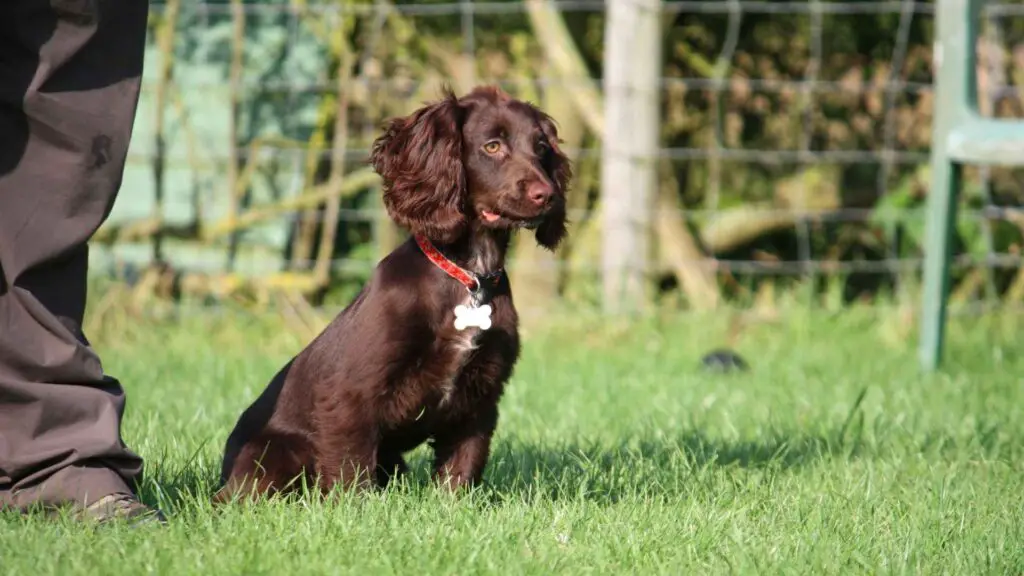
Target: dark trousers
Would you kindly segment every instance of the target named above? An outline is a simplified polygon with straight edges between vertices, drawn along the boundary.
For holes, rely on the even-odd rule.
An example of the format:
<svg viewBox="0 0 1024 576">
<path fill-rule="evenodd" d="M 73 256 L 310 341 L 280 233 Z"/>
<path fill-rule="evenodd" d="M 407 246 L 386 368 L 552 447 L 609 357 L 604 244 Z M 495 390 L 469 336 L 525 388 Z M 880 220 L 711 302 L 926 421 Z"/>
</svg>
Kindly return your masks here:
<svg viewBox="0 0 1024 576">
<path fill-rule="evenodd" d="M 148 5 L 147 0 L 0 0 L 0 508 L 90 502 L 114 492 L 129 492 L 142 470 L 142 460 L 125 446 L 119 433 L 126 400 L 120 382 L 106 374 L 81 329 L 85 307 L 88 241 L 110 212 L 121 182 L 140 87 Z"/>
</svg>

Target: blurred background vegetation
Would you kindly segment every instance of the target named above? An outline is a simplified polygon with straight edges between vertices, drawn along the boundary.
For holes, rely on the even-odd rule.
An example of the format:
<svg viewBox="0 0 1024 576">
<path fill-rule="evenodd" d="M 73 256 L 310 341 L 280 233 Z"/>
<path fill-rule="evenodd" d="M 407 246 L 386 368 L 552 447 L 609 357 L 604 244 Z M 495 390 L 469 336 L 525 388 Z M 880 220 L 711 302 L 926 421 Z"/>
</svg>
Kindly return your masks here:
<svg viewBox="0 0 1024 576">
<path fill-rule="evenodd" d="M 112 215 L 93 242 L 94 270 L 127 282 L 108 298 L 151 303 L 186 299 L 257 306 L 279 303 L 297 310 L 345 305 L 379 259 L 405 238 L 380 210 L 379 180 L 366 164 L 367 151 L 385 118 L 408 113 L 438 96 L 445 81 L 461 93 L 479 83 L 498 83 L 513 95 L 536 102 L 554 116 L 578 172 L 571 194 L 572 239 L 555 255 L 543 254 L 524 237 L 513 247 L 511 272 L 524 316 L 540 316 L 553 306 L 594 307 L 599 296 L 600 224 L 598 218 L 602 104 L 602 40 L 607 24 L 602 1 L 395 2 L 351 0 L 166 0 L 152 3 L 144 85 L 122 192 Z M 724 304 L 773 312 L 784 301 L 834 308 L 860 303 L 906 306 L 908 328 L 917 296 L 932 106 L 933 3 L 908 1 L 804 2 L 718 0 L 707 2 L 664 2 L 661 180 L 652 234 L 658 255 L 650 272 L 653 302 L 666 309 L 706 309 Z M 959 222 L 952 303 L 1006 304 L 1024 301 L 1024 274 L 1020 265 L 1024 171 L 968 170 Z M 979 87 L 985 114 L 1020 118 L 1024 109 L 1024 3 L 1005 1 L 987 10 L 979 53 Z"/>
</svg>

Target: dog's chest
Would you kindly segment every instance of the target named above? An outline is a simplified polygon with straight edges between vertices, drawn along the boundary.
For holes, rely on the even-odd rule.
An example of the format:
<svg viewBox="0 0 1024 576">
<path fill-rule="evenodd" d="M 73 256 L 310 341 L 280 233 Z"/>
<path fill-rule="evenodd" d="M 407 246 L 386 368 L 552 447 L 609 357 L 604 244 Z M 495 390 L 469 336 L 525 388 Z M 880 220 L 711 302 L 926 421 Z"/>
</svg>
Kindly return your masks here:
<svg viewBox="0 0 1024 576">
<path fill-rule="evenodd" d="M 440 395 L 439 406 L 443 407 L 449 404 L 456 392 L 458 382 L 464 370 L 479 347 L 484 330 L 475 326 L 469 326 L 460 330 L 455 327 L 455 309 L 446 320 L 450 336 L 441 344 L 445 349 L 442 354 L 448 358 L 446 374 L 438 382 Z M 459 305 L 474 309 L 474 303 L 468 295 Z M 494 303 L 489 303 L 490 306 L 494 307 Z"/>
<path fill-rule="evenodd" d="M 494 311 L 492 326 L 485 331 L 475 327 L 458 330 L 454 328 L 454 311 L 449 312 L 442 321 L 442 326 L 435 328 L 433 344 L 410 370 L 401 384 L 393 389 L 384 408 L 387 412 L 387 419 L 394 430 L 418 438 L 445 422 L 460 420 L 477 412 L 481 406 L 495 402 L 500 396 L 518 353 L 515 312 L 510 298 L 502 294 L 491 301 Z"/>
</svg>

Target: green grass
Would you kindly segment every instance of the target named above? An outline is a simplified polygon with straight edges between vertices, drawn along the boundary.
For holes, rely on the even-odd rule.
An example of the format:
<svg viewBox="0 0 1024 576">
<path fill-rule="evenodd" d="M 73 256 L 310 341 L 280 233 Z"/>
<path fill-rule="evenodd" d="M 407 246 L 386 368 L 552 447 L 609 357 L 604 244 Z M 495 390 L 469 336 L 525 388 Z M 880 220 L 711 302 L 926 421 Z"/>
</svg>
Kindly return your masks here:
<svg viewBox="0 0 1024 576">
<path fill-rule="evenodd" d="M 725 339 L 725 322 L 693 316 L 617 329 L 586 320 L 530 336 L 502 406 L 502 417 L 484 488 L 456 498 L 434 489 L 428 481 L 426 451 L 411 455 L 415 475 L 383 493 L 344 496 L 336 502 L 279 501 L 215 510 L 205 501 L 214 489 L 221 447 L 236 417 L 303 341 L 283 331 L 273 318 L 189 316 L 179 322 L 107 326 L 95 340 L 108 372 L 119 377 L 129 392 L 124 437 L 148 462 L 142 496 L 170 513 L 170 525 L 155 529 L 93 528 L 35 517 L 0 515 L 0 572 L 11 574 L 391 574 L 577 574 L 831 573 L 1020 574 L 1024 569 L 1024 475 L 1024 351 L 1013 336 L 1021 318 L 975 318 L 957 322 L 951 333 L 950 369 L 941 376 L 919 375 L 911 339 L 893 335 L 895 321 L 884 315 L 850 312 L 837 315 L 794 313 L 780 323 L 749 326 L 735 346 L 753 366 L 747 374 L 711 375 L 698 370 L 699 355 Z"/>
</svg>

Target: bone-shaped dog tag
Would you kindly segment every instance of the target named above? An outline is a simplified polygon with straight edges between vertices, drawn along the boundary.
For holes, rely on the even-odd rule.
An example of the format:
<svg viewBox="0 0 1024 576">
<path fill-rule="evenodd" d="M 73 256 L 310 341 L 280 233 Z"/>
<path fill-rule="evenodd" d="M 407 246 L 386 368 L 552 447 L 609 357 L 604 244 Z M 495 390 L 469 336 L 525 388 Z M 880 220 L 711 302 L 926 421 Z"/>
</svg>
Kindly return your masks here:
<svg viewBox="0 0 1024 576">
<path fill-rule="evenodd" d="M 455 318 L 454 325 L 457 330 L 461 331 L 468 327 L 473 326 L 486 330 L 490 328 L 491 324 L 490 314 L 492 310 L 490 305 L 485 304 L 478 307 L 468 307 L 464 305 L 459 305 L 454 308 Z"/>
</svg>

